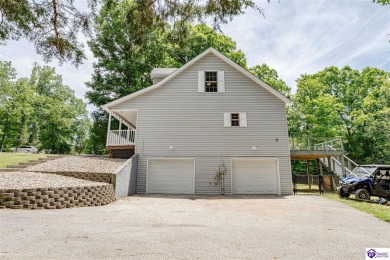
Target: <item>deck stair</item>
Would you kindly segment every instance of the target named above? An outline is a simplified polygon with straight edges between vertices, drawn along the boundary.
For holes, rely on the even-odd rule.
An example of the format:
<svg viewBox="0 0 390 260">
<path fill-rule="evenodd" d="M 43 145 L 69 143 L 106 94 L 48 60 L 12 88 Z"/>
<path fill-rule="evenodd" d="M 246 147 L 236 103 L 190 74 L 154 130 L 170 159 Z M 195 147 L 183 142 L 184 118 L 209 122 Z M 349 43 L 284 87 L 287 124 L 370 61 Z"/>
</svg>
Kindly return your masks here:
<svg viewBox="0 0 390 260">
<path fill-rule="evenodd" d="M 349 175 L 358 164 L 345 155 L 343 140 L 341 137 L 290 137 L 290 155 L 292 160 L 318 160 L 323 168 L 334 175 L 341 176 Z"/>
<path fill-rule="evenodd" d="M 345 155 L 339 155 L 335 156 L 331 156 L 329 161 L 327 158 L 320 158 L 320 162 L 327 168 L 329 168 L 329 162 L 330 164 L 334 174 L 341 177 L 346 175 L 350 175 L 353 170 L 358 164 L 351 159 Z M 331 147 L 329 147 L 329 149 L 334 149 Z M 343 169 L 344 166 L 344 171 Z"/>
</svg>

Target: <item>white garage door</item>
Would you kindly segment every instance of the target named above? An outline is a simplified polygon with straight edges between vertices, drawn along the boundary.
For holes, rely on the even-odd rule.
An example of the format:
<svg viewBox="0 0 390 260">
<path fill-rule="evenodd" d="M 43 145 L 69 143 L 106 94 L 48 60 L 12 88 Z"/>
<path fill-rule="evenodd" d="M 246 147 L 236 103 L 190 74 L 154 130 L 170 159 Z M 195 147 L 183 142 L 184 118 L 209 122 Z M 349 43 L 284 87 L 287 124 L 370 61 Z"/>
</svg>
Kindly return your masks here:
<svg viewBox="0 0 390 260">
<path fill-rule="evenodd" d="M 148 159 L 148 164 L 147 183 L 148 181 L 147 193 L 159 193 L 182 194 L 194 194 L 195 187 L 194 186 L 194 159 Z"/>
<path fill-rule="evenodd" d="M 279 185 L 277 161 L 276 159 L 232 159 L 232 182 L 233 194 L 279 194 Z"/>
</svg>

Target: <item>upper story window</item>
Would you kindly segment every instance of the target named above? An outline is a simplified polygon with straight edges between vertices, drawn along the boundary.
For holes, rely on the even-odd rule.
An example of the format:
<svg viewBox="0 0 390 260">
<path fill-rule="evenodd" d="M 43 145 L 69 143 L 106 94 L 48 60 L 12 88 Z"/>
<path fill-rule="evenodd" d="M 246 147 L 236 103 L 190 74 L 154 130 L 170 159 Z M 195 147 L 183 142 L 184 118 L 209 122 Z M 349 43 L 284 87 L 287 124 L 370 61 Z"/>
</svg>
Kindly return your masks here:
<svg viewBox="0 0 390 260">
<path fill-rule="evenodd" d="M 225 92 L 224 71 L 198 71 L 198 92 L 219 93 Z"/>
<path fill-rule="evenodd" d="M 218 75 L 216 71 L 212 72 L 206 71 L 205 74 L 205 92 L 218 92 Z"/>
</svg>

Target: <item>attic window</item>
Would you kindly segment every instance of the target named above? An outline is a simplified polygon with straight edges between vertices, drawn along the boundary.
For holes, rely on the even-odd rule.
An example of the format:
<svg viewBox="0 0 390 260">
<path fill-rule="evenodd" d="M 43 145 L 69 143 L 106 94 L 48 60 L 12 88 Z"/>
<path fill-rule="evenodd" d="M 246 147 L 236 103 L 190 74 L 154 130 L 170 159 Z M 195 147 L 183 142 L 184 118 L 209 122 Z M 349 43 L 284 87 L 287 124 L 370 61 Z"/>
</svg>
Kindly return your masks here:
<svg viewBox="0 0 390 260">
<path fill-rule="evenodd" d="M 212 72 L 207 72 L 206 70 L 205 75 L 205 92 L 218 92 L 218 74 L 216 71 Z"/>
</svg>

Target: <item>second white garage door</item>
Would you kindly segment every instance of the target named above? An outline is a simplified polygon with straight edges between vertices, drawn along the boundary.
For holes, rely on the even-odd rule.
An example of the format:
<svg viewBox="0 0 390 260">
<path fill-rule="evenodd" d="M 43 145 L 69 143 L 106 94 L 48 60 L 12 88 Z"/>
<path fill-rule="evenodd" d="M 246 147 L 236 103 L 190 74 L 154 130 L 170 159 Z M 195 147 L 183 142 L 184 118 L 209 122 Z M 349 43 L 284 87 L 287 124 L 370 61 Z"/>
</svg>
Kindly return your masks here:
<svg viewBox="0 0 390 260">
<path fill-rule="evenodd" d="M 194 194 L 195 189 L 194 178 L 194 159 L 189 159 L 185 158 L 183 159 L 152 159 L 148 159 L 147 185 L 147 193 L 159 193 L 182 194 Z"/>
<path fill-rule="evenodd" d="M 278 162 L 276 159 L 251 159 L 253 158 L 245 159 L 232 159 L 232 188 L 233 194 L 279 194 Z"/>
</svg>

